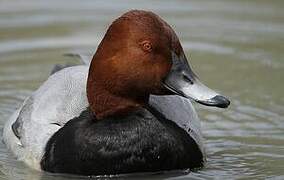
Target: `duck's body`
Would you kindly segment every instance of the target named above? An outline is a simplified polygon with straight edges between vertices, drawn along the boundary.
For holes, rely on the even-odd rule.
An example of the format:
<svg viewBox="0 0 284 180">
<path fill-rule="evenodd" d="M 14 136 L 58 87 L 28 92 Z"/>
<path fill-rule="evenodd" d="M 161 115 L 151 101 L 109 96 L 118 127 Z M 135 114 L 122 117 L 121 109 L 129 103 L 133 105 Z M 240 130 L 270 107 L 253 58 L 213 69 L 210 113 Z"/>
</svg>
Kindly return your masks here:
<svg viewBox="0 0 284 180">
<path fill-rule="evenodd" d="M 24 102 L 21 108 L 16 111 L 6 123 L 3 131 L 3 138 L 5 143 L 8 147 L 18 159 L 23 161 L 33 168 L 40 170 L 42 169 L 41 164 L 42 158 L 46 152 L 46 145 L 49 139 L 70 120 L 80 116 L 81 113 L 88 108 L 88 104 L 86 92 L 86 83 L 89 67 L 86 65 L 82 65 L 65 68 L 51 75 L 43 85 L 29 97 Z M 203 154 L 202 138 L 201 136 L 200 123 L 196 111 L 189 100 L 178 96 L 151 96 L 149 105 L 164 117 L 173 122 L 189 135 L 194 141 Z M 106 132 L 110 129 L 106 128 L 101 130 Z M 154 137 L 150 137 L 149 141 L 154 140 Z"/>
<path fill-rule="evenodd" d="M 188 98 L 209 106 L 226 107 L 231 103 L 224 97 L 219 95 L 202 84 L 191 70 L 178 38 L 170 26 L 164 21 L 152 12 L 134 10 L 126 13 L 112 23 L 92 59 L 90 64 L 65 68 L 52 74 L 44 84 L 28 98 L 24 102 L 21 108 L 15 112 L 6 124 L 3 131 L 4 142 L 17 158 L 32 167 L 39 170 L 45 170 L 50 172 L 95 175 L 102 175 L 124 173 L 157 171 L 183 169 L 189 169 L 202 166 L 205 158 L 201 141 L 200 126 L 198 117 Z"/>
<path fill-rule="evenodd" d="M 46 147 L 45 154 L 41 163 L 43 169 L 51 172 L 72 173 L 88 175 L 97 174 L 116 174 L 138 172 L 150 172 L 201 167 L 203 163 L 203 155 L 197 143 L 191 138 L 189 134 L 174 123 L 155 113 L 151 113 L 148 109 L 140 108 L 123 117 L 110 117 L 94 123 L 95 118 L 89 110 L 84 111 L 80 116 L 67 122 L 65 126 L 55 133 L 49 141 Z"/>
</svg>

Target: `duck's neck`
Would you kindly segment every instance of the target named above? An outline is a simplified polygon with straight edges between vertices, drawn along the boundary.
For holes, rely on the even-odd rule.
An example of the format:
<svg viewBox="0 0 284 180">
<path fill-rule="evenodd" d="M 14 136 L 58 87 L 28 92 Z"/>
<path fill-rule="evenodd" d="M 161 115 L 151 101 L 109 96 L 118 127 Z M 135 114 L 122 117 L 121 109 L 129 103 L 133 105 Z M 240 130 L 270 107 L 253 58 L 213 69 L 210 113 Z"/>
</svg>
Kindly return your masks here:
<svg viewBox="0 0 284 180">
<path fill-rule="evenodd" d="M 149 98 L 149 96 L 139 97 L 128 97 L 116 95 L 101 87 L 97 86 L 90 86 L 87 91 L 88 99 L 91 111 L 93 112 L 97 120 L 98 120 L 111 116 L 118 116 L 125 115 L 131 112 L 136 110 L 137 108 L 145 106 L 148 102 Z"/>
</svg>

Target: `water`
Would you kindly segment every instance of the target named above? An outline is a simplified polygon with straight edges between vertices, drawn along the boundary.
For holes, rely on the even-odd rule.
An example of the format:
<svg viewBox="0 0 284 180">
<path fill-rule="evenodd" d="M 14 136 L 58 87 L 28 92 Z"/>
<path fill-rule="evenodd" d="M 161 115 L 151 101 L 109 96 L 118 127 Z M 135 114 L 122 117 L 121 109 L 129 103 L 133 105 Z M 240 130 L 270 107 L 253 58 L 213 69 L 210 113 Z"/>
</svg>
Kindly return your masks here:
<svg viewBox="0 0 284 180">
<path fill-rule="evenodd" d="M 141 0 L 137 1 L 105 2 L 91 0 L 79 1 L 34 1 L 30 0 L 22 1 L 2 1 L 0 3 L 0 119 L 1 135 L 4 123 L 11 114 L 20 104 L 29 95 L 47 78 L 54 63 L 61 63 L 76 62 L 76 60 L 61 55 L 70 52 L 78 52 L 93 53 L 109 24 L 122 13 L 130 9 L 146 9 L 156 12 L 172 25 L 179 36 L 194 69 L 204 83 L 230 97 L 232 104 L 229 109 L 225 110 L 210 108 L 195 104 L 201 120 L 208 161 L 204 169 L 187 174 L 169 174 L 134 176 L 129 178 L 145 178 L 162 179 L 166 178 L 181 179 L 237 179 L 241 178 L 264 179 L 284 179 L 284 87 L 283 83 L 284 73 L 284 1 L 278 0 L 263 1 L 259 0 L 244 1 L 240 0 L 230 1 L 225 0 L 183 1 L 154 1 Z M 79 179 L 84 177 L 51 174 L 35 172 L 13 158 L 13 157 L 0 142 L 0 179 Z"/>
</svg>

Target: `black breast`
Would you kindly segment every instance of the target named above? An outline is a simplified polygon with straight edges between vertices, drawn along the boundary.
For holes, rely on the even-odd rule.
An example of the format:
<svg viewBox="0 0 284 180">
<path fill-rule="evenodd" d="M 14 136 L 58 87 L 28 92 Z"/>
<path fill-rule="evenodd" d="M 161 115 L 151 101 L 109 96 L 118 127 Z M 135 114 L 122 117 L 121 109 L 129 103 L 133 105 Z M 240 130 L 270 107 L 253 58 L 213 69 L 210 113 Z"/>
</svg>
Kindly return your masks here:
<svg viewBox="0 0 284 180">
<path fill-rule="evenodd" d="M 42 159 L 41 164 L 42 169 L 50 172 L 89 175 L 101 175 L 140 172 L 150 172 L 166 170 L 183 169 L 201 167 L 203 164 L 203 156 L 198 146 L 192 138 L 182 129 L 172 122 L 159 116 L 156 117 L 147 110 L 142 108 L 125 117 L 104 119 L 99 121 L 94 121 L 88 110 L 84 111 L 80 116 L 69 121 L 68 123 L 52 136 L 46 146 L 45 153 Z"/>
</svg>

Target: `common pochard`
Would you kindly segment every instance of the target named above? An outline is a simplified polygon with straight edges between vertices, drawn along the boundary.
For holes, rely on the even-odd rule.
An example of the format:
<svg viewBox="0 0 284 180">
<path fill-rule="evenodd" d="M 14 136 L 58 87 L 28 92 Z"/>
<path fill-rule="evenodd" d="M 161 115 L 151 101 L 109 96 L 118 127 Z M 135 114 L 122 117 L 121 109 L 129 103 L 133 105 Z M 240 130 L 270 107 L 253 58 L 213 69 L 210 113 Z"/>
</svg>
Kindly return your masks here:
<svg viewBox="0 0 284 180">
<path fill-rule="evenodd" d="M 204 105 L 226 108 L 230 103 L 228 99 L 211 90 L 201 83 L 191 69 L 178 38 L 172 28 L 156 14 L 147 11 L 133 10 L 124 14 L 113 22 L 108 29 L 89 65 L 81 65 L 64 68 L 51 75 L 23 104 L 6 123 L 3 134 L 4 142 L 17 158 L 33 168 L 56 173 L 66 173 L 86 175 L 104 175 L 139 172 L 151 172 L 184 169 L 191 169 L 203 166 L 205 159 L 198 117 L 189 99 L 193 100 Z"/>
</svg>

